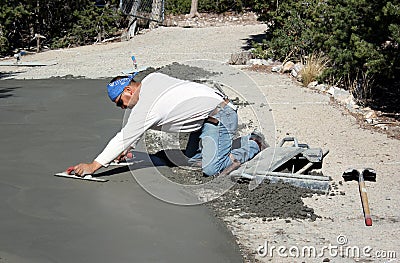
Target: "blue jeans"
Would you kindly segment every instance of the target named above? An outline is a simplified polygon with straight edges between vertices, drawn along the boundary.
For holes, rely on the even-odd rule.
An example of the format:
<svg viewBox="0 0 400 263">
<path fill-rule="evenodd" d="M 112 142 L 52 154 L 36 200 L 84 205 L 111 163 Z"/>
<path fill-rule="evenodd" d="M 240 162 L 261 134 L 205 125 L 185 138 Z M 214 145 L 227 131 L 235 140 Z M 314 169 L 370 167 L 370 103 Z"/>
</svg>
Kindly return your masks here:
<svg viewBox="0 0 400 263">
<path fill-rule="evenodd" d="M 232 158 L 238 160 L 241 164 L 251 159 L 259 152 L 259 148 L 256 142 L 250 139 L 249 141 L 250 135 L 244 136 L 240 138 L 240 144 L 239 148 L 232 149 L 233 140 L 238 127 L 238 116 L 236 111 L 227 104 L 224 108 L 220 109 L 218 113 L 212 116 L 219 121 L 218 124 L 215 124 L 207 122 L 204 123 L 201 131 L 191 133 L 187 146 L 185 154 L 189 158 L 189 163 L 192 164 L 200 163 L 204 174 L 210 176 L 217 174 L 233 163 Z"/>
</svg>

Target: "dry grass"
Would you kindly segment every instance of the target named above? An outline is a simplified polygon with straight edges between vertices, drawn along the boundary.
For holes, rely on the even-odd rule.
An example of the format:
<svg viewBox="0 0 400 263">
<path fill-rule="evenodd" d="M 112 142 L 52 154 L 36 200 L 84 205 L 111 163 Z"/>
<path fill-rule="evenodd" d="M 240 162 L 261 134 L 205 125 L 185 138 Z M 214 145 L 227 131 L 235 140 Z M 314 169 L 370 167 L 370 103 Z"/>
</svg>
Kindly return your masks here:
<svg viewBox="0 0 400 263">
<path fill-rule="evenodd" d="M 306 86 L 311 82 L 315 81 L 322 73 L 327 67 L 329 60 L 327 57 L 320 53 L 313 53 L 301 59 L 301 61 L 303 65 L 303 67 L 300 72 L 301 77 L 303 85 Z"/>
<path fill-rule="evenodd" d="M 371 92 L 372 86 L 374 82 L 373 77 L 364 72 L 357 72 L 356 76 L 353 79 L 349 76 L 347 76 L 345 83 L 346 86 L 356 100 L 358 104 L 365 105 L 370 97 L 371 97 Z"/>
</svg>

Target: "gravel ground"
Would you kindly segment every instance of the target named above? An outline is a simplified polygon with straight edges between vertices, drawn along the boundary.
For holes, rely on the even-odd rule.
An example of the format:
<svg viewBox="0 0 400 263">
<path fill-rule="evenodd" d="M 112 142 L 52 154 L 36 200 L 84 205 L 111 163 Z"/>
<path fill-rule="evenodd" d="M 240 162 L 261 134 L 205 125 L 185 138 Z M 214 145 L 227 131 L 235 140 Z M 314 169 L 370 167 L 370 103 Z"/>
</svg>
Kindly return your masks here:
<svg viewBox="0 0 400 263">
<path fill-rule="evenodd" d="M 301 87 L 284 75 L 272 74 L 236 69 L 253 81 L 263 95 L 267 98 L 273 117 L 275 133 L 273 138 L 276 142 L 286 136 L 296 136 L 300 141 L 330 150 L 322 168 L 324 174 L 332 177 L 331 185 L 333 190 L 327 195 L 304 193 L 295 188 L 286 185 L 266 184 L 251 196 L 242 185 L 237 185 L 226 196 L 209 205 L 216 206 L 215 213 L 224 220 L 242 248 L 245 261 L 274 262 L 388 262 L 393 254 L 383 252 L 396 252 L 399 258 L 400 212 L 400 197 L 398 191 L 400 184 L 398 174 L 400 163 L 398 152 L 400 147 L 399 141 L 378 132 L 362 129 L 354 117 L 349 115 L 339 106 L 331 102 L 329 97 Z M 182 63 L 189 61 L 205 60 L 227 62 L 232 54 L 247 46 L 247 41 L 263 33 L 267 26 L 260 24 L 254 25 L 234 25 L 204 28 L 171 28 L 161 27 L 136 37 L 130 41 L 51 51 L 25 57 L 23 61 L 57 61 L 57 65 L 33 68 L 21 67 L 1 67 L 1 77 L 22 79 L 41 78 L 70 75 L 91 78 L 109 78 L 131 68 L 130 56 L 134 54 L 139 62 L 139 66 L 150 66 L 156 68 L 177 62 Z M 349 167 L 373 167 L 377 172 L 377 182 L 367 182 L 368 194 L 374 224 L 371 228 L 365 226 L 356 182 L 342 182 L 342 172 Z M 258 215 L 246 216 L 246 210 L 236 213 L 222 209 L 224 203 L 232 203 L 233 198 L 243 205 L 254 206 L 260 198 L 265 198 L 265 204 Z M 264 105 L 252 98 L 249 107 L 242 107 L 239 112 L 244 132 L 254 127 L 248 123 L 255 117 L 250 108 L 254 111 L 262 111 Z M 277 249 L 271 252 L 271 246 L 293 248 L 314 247 L 322 255 L 310 256 L 288 257 L 288 250 L 279 256 Z M 350 246 L 362 249 L 368 246 L 372 249 L 371 256 L 361 251 L 360 255 L 338 254 L 328 250 L 323 251 L 324 246 L 339 246 L 343 250 Z M 277 209 L 284 207 L 283 203 L 272 203 L 274 190 L 293 200 L 291 208 Z M 205 180 L 200 173 L 194 174 L 182 181 L 190 183 L 199 183 Z M 285 212 L 296 206 L 303 217 L 275 213 L 279 210 Z M 183 180 L 177 168 L 172 168 L 175 180 Z M 246 86 L 235 87 L 242 95 L 246 93 Z M 267 130 L 266 124 L 260 124 Z M 264 254 L 266 247 L 268 253 Z"/>
<path fill-rule="evenodd" d="M 261 34 L 266 29 L 265 25 L 260 24 L 256 25 L 237 25 L 209 28 L 195 28 L 161 27 L 148 33 L 138 35 L 130 41 L 101 44 L 65 49 L 53 50 L 33 55 L 29 55 L 22 58 L 23 62 L 39 61 L 45 63 L 57 62 L 56 65 L 44 67 L 0 67 L 4 77 L 34 79 L 68 75 L 77 76 L 83 76 L 87 78 L 95 78 L 112 77 L 132 68 L 131 56 L 135 54 L 139 67 L 158 67 L 167 65 L 173 62 L 183 62 L 189 60 L 211 59 L 218 61 L 228 61 L 232 53 L 240 51 L 242 47 L 247 46 L 247 39 L 252 35 Z"/>
</svg>

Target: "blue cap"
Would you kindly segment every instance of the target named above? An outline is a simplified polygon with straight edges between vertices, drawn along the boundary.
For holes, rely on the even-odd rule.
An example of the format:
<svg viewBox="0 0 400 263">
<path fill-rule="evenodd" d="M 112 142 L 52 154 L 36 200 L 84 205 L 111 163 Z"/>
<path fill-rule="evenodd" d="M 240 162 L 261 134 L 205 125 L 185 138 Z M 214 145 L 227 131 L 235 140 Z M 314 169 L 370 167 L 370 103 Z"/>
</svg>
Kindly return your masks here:
<svg viewBox="0 0 400 263">
<path fill-rule="evenodd" d="M 115 81 L 108 84 L 107 87 L 108 95 L 110 99 L 114 102 L 117 97 L 121 94 L 126 86 L 128 86 L 131 81 L 137 74 L 137 72 L 136 72 L 131 75 L 125 78 L 119 79 Z"/>
</svg>

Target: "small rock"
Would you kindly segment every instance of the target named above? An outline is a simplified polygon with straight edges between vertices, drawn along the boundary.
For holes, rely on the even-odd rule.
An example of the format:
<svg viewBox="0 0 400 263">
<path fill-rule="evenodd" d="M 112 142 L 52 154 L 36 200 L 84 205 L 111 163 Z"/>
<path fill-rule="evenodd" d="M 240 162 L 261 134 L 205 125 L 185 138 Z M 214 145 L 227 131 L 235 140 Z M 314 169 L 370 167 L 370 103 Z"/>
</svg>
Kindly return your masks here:
<svg viewBox="0 0 400 263">
<path fill-rule="evenodd" d="M 372 110 L 368 112 L 364 115 L 366 119 L 370 119 L 377 118 L 377 113 L 376 115 L 375 111 Z"/>
<path fill-rule="evenodd" d="M 378 127 L 384 130 L 388 130 L 388 127 L 384 124 L 379 124 L 375 126 Z"/>
<path fill-rule="evenodd" d="M 346 99 L 345 99 L 344 103 L 345 103 L 348 110 L 353 111 L 355 111 L 353 110 L 357 108 L 354 106 L 358 106 L 355 101 L 353 96 L 351 95 Z"/>
<path fill-rule="evenodd" d="M 286 73 L 291 71 L 295 65 L 295 63 L 291 61 L 287 61 L 289 62 L 286 62 L 283 66 L 281 70 L 282 73 Z"/>
<path fill-rule="evenodd" d="M 365 122 L 369 124 L 372 124 L 373 123 L 373 119 L 367 118 L 369 119 L 365 119 Z"/>
<path fill-rule="evenodd" d="M 337 90 L 337 87 L 332 86 L 328 89 L 327 93 L 333 96 L 335 91 L 336 88 Z"/>
<path fill-rule="evenodd" d="M 275 66 L 271 68 L 271 71 L 274 72 L 280 72 L 282 68 L 282 65 L 277 65 L 279 66 Z"/>
<path fill-rule="evenodd" d="M 325 84 L 320 84 L 316 86 L 316 89 L 321 91 L 324 92 L 326 91 L 328 86 Z"/>
<path fill-rule="evenodd" d="M 312 81 L 314 82 L 310 82 L 307 87 L 311 89 L 316 88 L 318 84 L 318 81 Z"/>
<path fill-rule="evenodd" d="M 334 99 L 344 104 L 346 104 L 346 101 L 350 99 L 349 98 L 351 95 L 349 91 L 343 89 L 337 88 L 339 87 L 331 86 L 327 92 L 328 93 L 334 97 Z"/>
<path fill-rule="evenodd" d="M 296 63 L 293 67 L 291 71 L 291 75 L 294 77 L 298 77 L 299 76 L 299 72 L 303 69 L 304 66 L 300 63 Z"/>
<path fill-rule="evenodd" d="M 251 59 L 246 63 L 249 65 L 268 65 L 270 64 L 267 60 L 263 59 Z"/>
<path fill-rule="evenodd" d="M 244 51 L 246 52 L 243 52 L 232 54 L 230 59 L 228 63 L 232 65 L 244 65 L 248 64 L 249 60 L 250 60 L 253 58 L 253 54 L 249 51 Z"/>
</svg>

